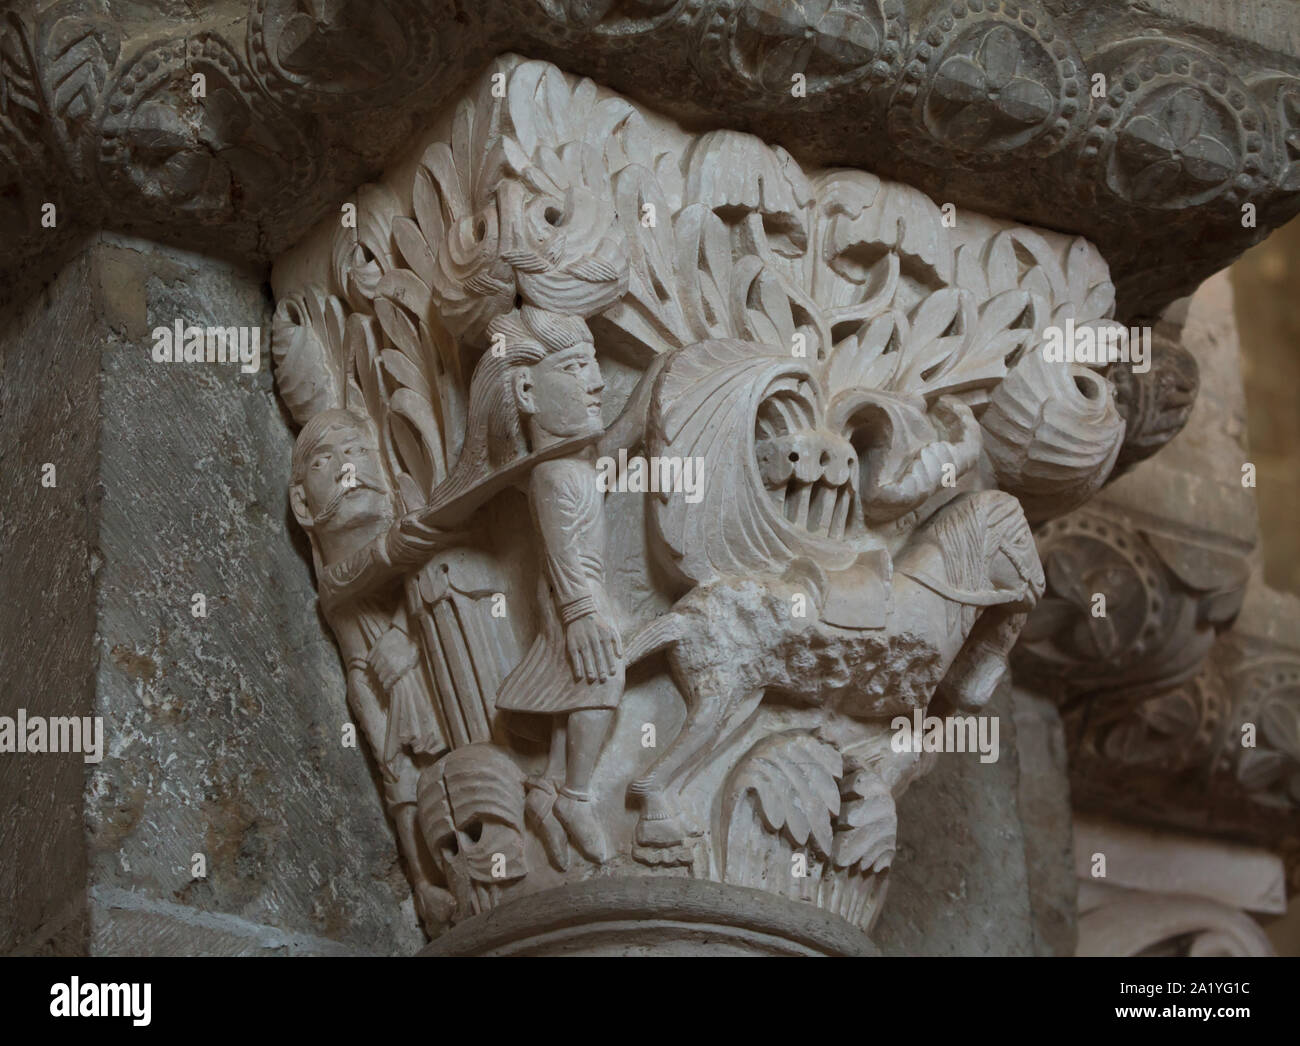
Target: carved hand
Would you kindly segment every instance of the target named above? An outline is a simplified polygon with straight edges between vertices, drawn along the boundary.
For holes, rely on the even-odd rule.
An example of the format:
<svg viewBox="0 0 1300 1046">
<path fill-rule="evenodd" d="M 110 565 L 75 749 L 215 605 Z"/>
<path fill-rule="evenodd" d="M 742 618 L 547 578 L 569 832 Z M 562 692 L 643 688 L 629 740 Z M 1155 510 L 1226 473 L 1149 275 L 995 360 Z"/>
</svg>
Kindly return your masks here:
<svg viewBox="0 0 1300 1046">
<path fill-rule="evenodd" d="M 370 652 L 369 661 L 381 685 L 389 693 L 399 680 L 417 664 L 419 651 L 406 634 L 396 628 L 391 628 L 382 635 Z"/>
<path fill-rule="evenodd" d="M 396 565 L 416 565 L 438 550 L 458 543 L 463 540 L 463 534 L 446 531 L 423 523 L 420 518 L 423 510 L 417 510 L 402 517 L 390 530 L 388 538 L 388 551 L 391 561 Z"/>
<path fill-rule="evenodd" d="M 596 614 L 592 613 L 573 621 L 567 626 L 566 639 L 568 653 L 575 680 L 579 682 L 603 682 L 616 673 L 623 653 L 621 639 L 617 630 Z"/>
</svg>

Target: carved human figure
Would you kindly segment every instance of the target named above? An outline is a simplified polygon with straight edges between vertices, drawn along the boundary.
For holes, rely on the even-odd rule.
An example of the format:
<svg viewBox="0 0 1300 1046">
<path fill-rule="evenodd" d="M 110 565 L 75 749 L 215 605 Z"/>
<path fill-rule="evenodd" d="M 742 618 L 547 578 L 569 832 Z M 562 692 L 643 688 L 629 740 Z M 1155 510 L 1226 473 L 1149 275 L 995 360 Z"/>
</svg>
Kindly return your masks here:
<svg viewBox="0 0 1300 1046">
<path fill-rule="evenodd" d="M 377 442 L 364 418 L 348 410 L 330 409 L 316 414 L 301 431 L 293 452 L 290 500 L 295 517 L 311 537 L 322 606 L 345 660 L 349 706 L 364 731 L 383 776 L 386 801 L 396 824 L 401 845 L 417 881 L 417 899 L 426 923 L 444 924 L 449 908 L 449 896 L 433 884 L 424 868 L 416 833 L 416 787 L 420 768 L 447 751 L 447 744 L 409 627 L 398 581 L 409 568 L 447 543 L 450 537 L 409 518 L 394 522 L 393 501 L 378 454 Z"/>
<path fill-rule="evenodd" d="M 502 684 L 497 699 L 498 709 L 553 716 L 549 778 L 561 781 L 553 810 L 580 851 L 596 862 L 609 859 L 608 843 L 595 813 L 591 783 L 597 760 L 609 735 L 624 686 L 624 664 L 619 615 L 604 586 L 605 524 L 602 493 L 598 490 L 594 449 L 590 448 L 534 466 L 527 482 L 529 504 L 541 547 L 542 566 L 538 592 L 540 628 L 531 648 Z M 529 310 L 493 321 L 491 334 L 504 336 L 509 390 L 530 450 L 537 451 L 564 439 L 602 432 L 601 396 L 604 386 L 591 335 L 583 320 Z"/>
</svg>

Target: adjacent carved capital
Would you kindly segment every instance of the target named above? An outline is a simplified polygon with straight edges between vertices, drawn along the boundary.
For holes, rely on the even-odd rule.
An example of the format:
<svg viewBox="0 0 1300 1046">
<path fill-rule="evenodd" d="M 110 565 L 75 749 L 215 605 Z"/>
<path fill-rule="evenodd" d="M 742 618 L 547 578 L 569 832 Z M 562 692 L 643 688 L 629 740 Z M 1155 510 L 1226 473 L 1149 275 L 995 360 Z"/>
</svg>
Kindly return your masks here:
<svg viewBox="0 0 1300 1046">
<path fill-rule="evenodd" d="M 1080 511 L 1042 525 L 1036 536 L 1047 579 L 1047 593 L 1029 619 L 1017 652 L 1018 678 L 1055 690 L 1066 697 L 1106 698 L 1122 703 L 1132 694 L 1156 692 L 1188 681 L 1197 672 L 1219 634 L 1239 612 L 1250 570 L 1246 558 L 1216 543 L 1147 528 L 1110 505 Z"/>
<path fill-rule="evenodd" d="M 1300 619 L 1294 599 L 1253 587 L 1233 628 L 1216 639 L 1192 672 L 1174 682 L 1153 680 L 1110 691 L 1096 691 L 1065 706 L 1064 718 L 1070 762 L 1072 796 L 1076 809 L 1231 837 L 1270 847 L 1286 859 L 1292 892 L 1300 889 L 1300 654 L 1293 641 Z M 1183 637 L 1193 655 L 1199 651 L 1192 637 Z"/>
</svg>

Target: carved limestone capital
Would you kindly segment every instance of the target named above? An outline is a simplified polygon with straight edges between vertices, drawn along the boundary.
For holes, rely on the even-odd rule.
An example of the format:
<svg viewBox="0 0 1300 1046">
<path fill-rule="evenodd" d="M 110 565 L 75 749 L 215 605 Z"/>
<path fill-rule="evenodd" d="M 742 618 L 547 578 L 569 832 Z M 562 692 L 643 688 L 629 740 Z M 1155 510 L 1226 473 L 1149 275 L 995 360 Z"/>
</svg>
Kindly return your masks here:
<svg viewBox="0 0 1300 1046">
<path fill-rule="evenodd" d="M 918 725 L 929 712 L 975 725 L 1008 677 L 1008 653 L 1049 586 L 1029 525 L 1086 501 L 1109 477 L 1126 438 L 1111 364 L 1054 360 L 1046 345 L 1060 324 L 1108 325 L 1115 303 L 1106 263 L 1089 241 L 942 207 L 918 189 L 856 169 L 811 167 L 758 137 L 729 129 L 694 134 L 663 115 L 547 63 L 505 55 L 454 101 L 377 183 L 358 189 L 355 225 L 328 219 L 276 263 L 274 355 L 278 387 L 302 430 L 295 459 L 319 570 L 328 577 L 339 549 L 377 549 L 393 576 L 339 604 L 331 621 L 361 655 L 392 627 L 411 637 L 420 655 L 400 677 L 390 650 L 353 681 L 384 711 L 375 759 L 413 768 L 388 802 L 417 809 L 418 830 L 402 843 L 416 884 L 448 894 L 454 924 L 499 908 L 527 921 L 526 898 L 590 879 L 685 879 L 765 892 L 869 932 L 884 900 L 897 832 L 896 797 L 932 763 Z M 322 421 L 345 413 L 376 439 L 324 438 Z M 985 27 L 974 55 L 995 54 L 999 37 Z M 339 489 L 353 456 L 363 490 Z M 741 20 L 736 40 L 763 28 Z"/>
</svg>

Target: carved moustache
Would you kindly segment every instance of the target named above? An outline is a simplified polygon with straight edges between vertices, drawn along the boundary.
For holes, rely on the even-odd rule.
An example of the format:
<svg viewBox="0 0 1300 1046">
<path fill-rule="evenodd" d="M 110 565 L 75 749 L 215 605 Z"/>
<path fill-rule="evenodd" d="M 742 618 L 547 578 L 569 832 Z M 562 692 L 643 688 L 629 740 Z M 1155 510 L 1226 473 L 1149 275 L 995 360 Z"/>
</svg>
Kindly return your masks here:
<svg viewBox="0 0 1300 1046">
<path fill-rule="evenodd" d="M 344 498 L 357 491 L 364 489 L 369 489 L 382 494 L 387 493 L 386 488 L 358 473 L 355 482 L 348 486 L 339 486 L 326 504 L 314 518 L 313 525 L 319 525 L 329 521 L 337 512 Z"/>
</svg>

